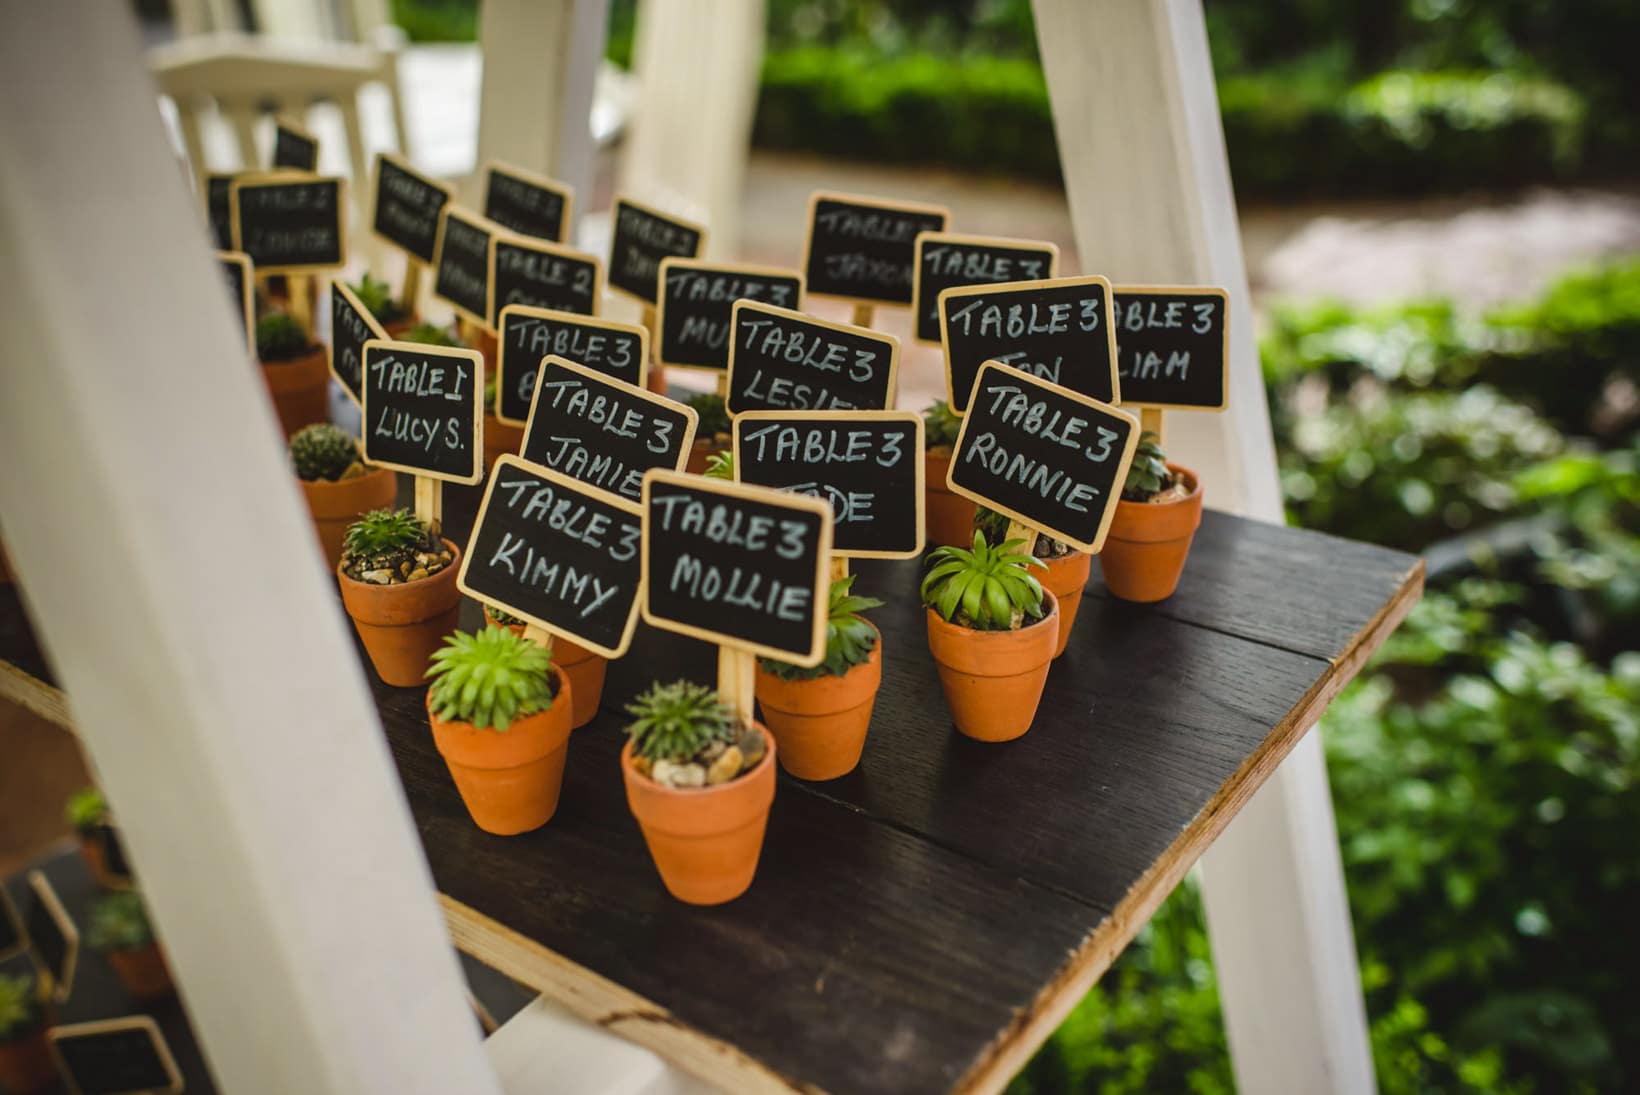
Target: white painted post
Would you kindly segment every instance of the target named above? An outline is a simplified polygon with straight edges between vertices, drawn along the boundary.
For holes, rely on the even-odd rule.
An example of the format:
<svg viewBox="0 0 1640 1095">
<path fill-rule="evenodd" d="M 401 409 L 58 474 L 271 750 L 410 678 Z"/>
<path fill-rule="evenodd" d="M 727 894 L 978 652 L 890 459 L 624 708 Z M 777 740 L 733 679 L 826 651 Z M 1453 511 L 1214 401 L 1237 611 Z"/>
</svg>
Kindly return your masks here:
<svg viewBox="0 0 1640 1095">
<path fill-rule="evenodd" d="M 78 728 L 119 815 L 194 1025 L 221 1089 L 330 1095 L 499 1092 L 464 997 L 461 976 L 331 575 L 322 565 L 256 366 L 248 360 L 197 206 L 171 156 L 131 13 L 98 0 L 3 0 L 0 16 L 0 288 L 9 327 L 0 354 L 0 510 L 28 603 L 73 703 Z"/>
<path fill-rule="evenodd" d="M 1034 0 L 1039 43 L 1054 109 L 1055 125 L 1082 265 L 1120 282 L 1224 285 L 1232 293 L 1230 409 L 1222 414 L 1168 412 L 1169 449 L 1187 466 L 1207 469 L 1207 504 L 1269 521 L 1283 519 L 1274 452 L 1248 301 L 1248 286 L 1200 0 Z M 1365 1095 L 1375 1090 L 1362 996 L 1320 739 L 1311 732 L 1203 859 L 1203 885 L 1216 968 L 1238 1085 L 1248 1095 L 1331 1092 Z"/>
</svg>

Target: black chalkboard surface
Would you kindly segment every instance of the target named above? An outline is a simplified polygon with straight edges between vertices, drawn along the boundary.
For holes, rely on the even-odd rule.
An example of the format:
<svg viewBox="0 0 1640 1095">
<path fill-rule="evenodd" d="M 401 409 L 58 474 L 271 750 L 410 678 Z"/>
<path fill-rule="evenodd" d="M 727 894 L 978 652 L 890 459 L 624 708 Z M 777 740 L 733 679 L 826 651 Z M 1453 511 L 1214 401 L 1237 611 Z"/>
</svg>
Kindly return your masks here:
<svg viewBox="0 0 1640 1095">
<path fill-rule="evenodd" d="M 439 233 L 434 262 L 433 293 L 454 306 L 459 316 L 488 328 L 490 281 L 490 242 L 499 228 L 486 219 L 450 204 L 441 211 Z"/>
<path fill-rule="evenodd" d="M 833 554 L 869 558 L 908 558 L 920 554 L 924 545 L 924 469 L 922 416 L 908 411 L 831 411 L 827 412 L 751 412 L 737 416 L 733 424 L 735 472 L 739 481 L 826 500 L 834 515 Z"/>
<path fill-rule="evenodd" d="M 669 257 L 696 258 L 705 244 L 706 232 L 704 227 L 684 219 L 669 215 L 617 195 L 614 204 L 611 249 L 608 277 L 609 287 L 651 306 L 657 303 L 660 262 Z"/>
<path fill-rule="evenodd" d="M 331 372 L 355 403 L 362 403 L 363 391 L 362 361 L 364 344 L 372 340 L 386 340 L 388 336 L 369 311 L 348 286 L 338 279 L 331 283 L 331 322 L 332 334 L 329 359 Z"/>
<path fill-rule="evenodd" d="M 183 1081 L 169 1048 L 154 1021 L 145 1015 L 54 1027 L 48 1033 L 60 1067 L 80 1095 L 121 1095 L 125 1093 L 182 1093 Z"/>
<path fill-rule="evenodd" d="M 913 299 L 914 337 L 922 342 L 941 342 L 938 296 L 945 289 L 963 286 L 1050 279 L 1057 275 L 1059 251 L 1056 245 L 1046 242 L 939 232 L 920 233 L 915 244 L 915 269 Z"/>
<path fill-rule="evenodd" d="M 827 321 L 787 308 L 750 300 L 739 300 L 732 307 L 727 406 L 731 414 L 757 410 L 814 410 L 885 409 L 893 402 L 899 361 L 899 340 L 869 329 Z"/>
<path fill-rule="evenodd" d="M 254 325 L 254 277 L 253 266 L 248 256 L 241 252 L 220 252 L 216 253 L 222 267 L 252 357 L 256 357 Z"/>
<path fill-rule="evenodd" d="M 372 230 L 377 236 L 398 247 L 421 263 L 432 264 L 436 256 L 441 210 L 455 198 L 451 188 L 416 172 L 402 159 L 380 152 L 376 158 Z"/>
<path fill-rule="evenodd" d="M 1111 294 L 1109 282 L 1099 275 L 1038 281 L 962 287 L 945 290 L 939 297 L 949 397 L 953 410 L 964 414 L 972 385 L 982 363 L 992 359 L 1104 402 L 1117 402 L 1116 343 L 1110 320 Z"/>
<path fill-rule="evenodd" d="M 1228 291 L 1218 287 L 1120 287 L 1113 290 L 1122 402 L 1127 405 L 1223 410 L 1227 404 L 1228 330 Z"/>
<path fill-rule="evenodd" d="M 916 236 L 926 231 L 945 231 L 951 213 L 944 207 L 817 191 L 812 197 L 803 269 L 809 293 L 867 304 L 909 305 L 913 298 L 914 249 Z"/>
<path fill-rule="evenodd" d="M 26 945 L 26 939 L 21 918 L 3 887 L 0 887 L 0 963 L 23 951 Z"/>
<path fill-rule="evenodd" d="M 50 977 L 53 987 L 53 998 L 59 1002 L 67 999 L 71 993 L 79 950 L 79 935 L 75 925 L 46 876 L 38 870 L 32 870 L 27 877 L 32 896 L 24 914 L 24 930 L 42 972 Z"/>
<path fill-rule="evenodd" d="M 483 473 L 482 422 L 483 356 L 477 351 L 390 340 L 370 340 L 363 345 L 364 380 L 361 411 L 365 462 L 390 467 L 426 477 L 469 484 L 478 482 Z"/>
<path fill-rule="evenodd" d="M 541 362 L 521 448 L 523 458 L 588 484 L 635 501 L 640 497 L 642 476 L 649 468 L 681 469 L 687 462 L 698 424 L 698 414 L 694 409 L 554 354 Z"/>
<path fill-rule="evenodd" d="M 260 274 L 294 273 L 346 265 L 344 179 L 314 177 L 288 172 L 278 175 L 240 176 L 230 185 L 230 205 L 234 244 L 231 249 L 246 252 Z"/>
<path fill-rule="evenodd" d="M 657 359 L 662 365 L 709 369 L 720 372 L 728 369 L 733 304 L 740 299 L 764 301 L 795 310 L 801 303 L 803 279 L 792 271 L 760 266 L 712 263 L 693 259 L 665 259 L 661 264 L 661 292 L 657 316 Z"/>
<path fill-rule="evenodd" d="M 292 169 L 311 173 L 317 170 L 318 152 L 318 140 L 295 123 L 285 119 L 277 119 L 275 127 L 275 135 L 271 161 L 271 166 L 276 169 Z"/>
<path fill-rule="evenodd" d="M 506 453 L 494 466 L 463 560 L 457 586 L 466 593 L 610 658 L 625 654 L 636 626 L 640 575 L 641 516 L 638 505 Z"/>
<path fill-rule="evenodd" d="M 1139 423 L 1130 415 L 1083 395 L 990 361 L 982 368 L 952 456 L 947 482 L 952 490 L 1081 550 L 1096 553 L 1101 549 L 1138 440 Z"/>
<path fill-rule="evenodd" d="M 207 220 L 218 251 L 234 251 L 232 215 L 230 200 L 231 184 L 241 173 L 213 173 L 204 175 L 204 191 Z"/>
<path fill-rule="evenodd" d="M 491 303 L 489 328 L 495 329 L 501 308 L 517 304 L 585 315 L 597 314 L 600 261 L 594 256 L 545 241 L 499 233 L 492 239 L 489 260 Z"/>
<path fill-rule="evenodd" d="M 646 328 L 593 317 L 521 305 L 511 305 L 501 310 L 498 327 L 498 418 L 507 424 L 522 425 L 528 417 L 539 365 L 544 356 L 554 354 L 603 374 L 642 387 L 647 380 L 648 334 Z"/>
<path fill-rule="evenodd" d="M 651 470 L 643 481 L 643 618 L 653 626 L 805 666 L 817 665 L 824 656 L 832 522 L 830 507 L 817 499 L 682 473 Z"/>
<path fill-rule="evenodd" d="M 565 184 L 497 161 L 491 161 L 486 168 L 483 210 L 486 217 L 512 231 L 553 242 L 565 242 L 573 204 L 573 190 Z"/>
</svg>

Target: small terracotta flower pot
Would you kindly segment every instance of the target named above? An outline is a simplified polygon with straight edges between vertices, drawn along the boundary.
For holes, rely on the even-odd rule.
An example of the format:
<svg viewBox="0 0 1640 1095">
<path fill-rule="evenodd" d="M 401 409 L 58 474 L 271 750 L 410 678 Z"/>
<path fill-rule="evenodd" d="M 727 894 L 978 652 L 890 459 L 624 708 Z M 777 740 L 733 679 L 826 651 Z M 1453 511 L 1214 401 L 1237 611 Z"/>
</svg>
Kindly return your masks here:
<svg viewBox="0 0 1640 1095">
<path fill-rule="evenodd" d="M 1041 620 L 1015 631 L 973 630 L 948 622 L 932 609 L 926 609 L 929 643 L 956 728 L 967 737 L 989 742 L 1006 742 L 1022 736 L 1032 724 L 1059 637 L 1059 608 L 1052 592 L 1044 592 L 1050 610 Z"/>
<path fill-rule="evenodd" d="M 814 781 L 836 779 L 853 770 L 860 760 L 881 678 L 881 632 L 872 624 L 877 640 L 866 663 L 852 667 L 841 677 L 828 673 L 809 680 L 787 680 L 758 667 L 754 690 L 765 722 L 779 745 L 781 765 L 794 777 Z"/>
<path fill-rule="evenodd" d="M 705 473 L 710 457 L 719 453 L 728 451 L 728 445 L 716 439 L 696 440 L 693 444 L 685 469 L 687 473 L 700 475 Z"/>
<path fill-rule="evenodd" d="M 107 867 L 106 848 L 98 833 L 94 830 L 77 831 L 78 850 L 92 877 L 100 887 L 109 888 L 110 876 Z"/>
<path fill-rule="evenodd" d="M 328 391 L 329 377 L 327 351 L 323 346 L 317 346 L 310 353 L 287 361 L 262 363 L 263 376 L 282 426 L 287 436 L 293 435 L 306 425 L 328 421 Z"/>
<path fill-rule="evenodd" d="M 389 339 L 400 340 L 419 324 L 418 318 L 413 315 L 407 315 L 399 319 L 382 325 Z"/>
<path fill-rule="evenodd" d="M 138 1001 L 155 1000 L 169 996 L 173 991 L 173 983 L 161 948 L 156 941 L 144 947 L 128 950 L 105 951 L 105 957 L 118 976 L 128 995 Z"/>
<path fill-rule="evenodd" d="M 551 708 L 512 722 L 507 730 L 479 729 L 465 722 L 440 720 L 432 711 L 430 693 L 427 702 L 429 720 L 436 745 L 475 824 L 484 831 L 506 837 L 538 829 L 553 816 L 559 801 L 571 727 L 573 688 L 563 672 L 554 665 L 556 692 Z"/>
<path fill-rule="evenodd" d="M 1037 575 L 1043 587 L 1053 593 L 1059 605 L 1060 623 L 1057 643 L 1053 655 L 1055 659 L 1061 656 L 1067 647 L 1084 589 L 1090 574 L 1092 557 L 1084 552 L 1073 552 L 1067 555 L 1042 560 L 1047 564 L 1047 571 Z"/>
<path fill-rule="evenodd" d="M 977 510 L 975 503 L 952 492 L 947 485 L 947 476 L 952 454 L 948 451 L 943 452 L 929 451 L 925 453 L 925 505 L 927 542 L 929 546 L 951 545 L 965 547 L 972 547 L 973 525 Z"/>
<path fill-rule="evenodd" d="M 46 1032 L 51 1021 L 47 1018 L 41 1020 L 34 1029 L 16 1038 L 0 1043 L 0 1088 L 11 1095 L 25 1095 L 46 1089 L 56 1081 L 57 1075 Z"/>
<path fill-rule="evenodd" d="M 646 378 L 646 389 L 653 393 L 663 395 L 667 395 L 667 380 L 666 367 L 658 362 L 650 365 Z"/>
<path fill-rule="evenodd" d="M 632 743 L 629 739 L 620 756 L 629 807 L 637 820 L 651 855 L 668 891 L 678 900 L 695 905 L 720 905 L 745 893 L 754 878 L 775 788 L 775 741 L 764 726 L 757 724 L 767 743 L 767 754 L 752 771 L 721 785 L 682 790 L 665 786 L 638 772 L 632 765 Z"/>
<path fill-rule="evenodd" d="M 328 564 L 334 567 L 340 560 L 347 528 L 365 514 L 374 510 L 391 507 L 397 496 L 397 476 L 391 468 L 369 468 L 364 475 L 352 479 L 339 481 L 299 481 Z"/>
<path fill-rule="evenodd" d="M 391 585 L 374 585 L 347 577 L 339 563 L 336 569 L 345 606 L 380 678 L 391 686 L 410 687 L 425 684 L 425 673 L 432 653 L 438 649 L 444 637 L 456 629 L 461 596 L 455 581 L 461 560 L 460 548 L 446 538 L 443 543 L 452 554 L 452 563 L 433 575 L 413 582 Z"/>
<path fill-rule="evenodd" d="M 578 729 L 592 721 L 599 709 L 609 659 L 565 638 L 554 636 L 551 654 L 554 664 L 563 670 L 571 685 L 572 707 L 571 728 Z M 486 607 L 486 620 L 495 626 L 522 636 L 525 630 L 525 625 L 504 623 L 494 618 Z"/>
<path fill-rule="evenodd" d="M 521 449 L 525 431 L 523 426 L 516 426 L 503 422 L 492 413 L 486 411 L 483 421 L 483 445 L 486 474 L 492 468 L 499 457 L 504 454 L 518 454 Z"/>
<path fill-rule="evenodd" d="M 1176 590 L 1194 535 L 1202 516 L 1203 492 L 1195 472 L 1171 462 L 1166 466 L 1184 481 L 1190 492 L 1184 499 L 1163 503 L 1119 501 L 1099 559 L 1106 587 L 1116 598 L 1147 604 L 1168 598 Z"/>
</svg>

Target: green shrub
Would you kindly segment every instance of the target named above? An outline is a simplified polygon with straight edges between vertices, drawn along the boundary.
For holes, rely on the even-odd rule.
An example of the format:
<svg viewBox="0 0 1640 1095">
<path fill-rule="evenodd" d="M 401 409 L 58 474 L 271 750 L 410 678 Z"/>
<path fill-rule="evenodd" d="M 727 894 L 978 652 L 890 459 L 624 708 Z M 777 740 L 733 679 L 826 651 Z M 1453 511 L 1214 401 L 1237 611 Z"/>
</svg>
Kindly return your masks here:
<svg viewBox="0 0 1640 1095">
<path fill-rule="evenodd" d="M 426 675 L 432 682 L 428 695 L 430 709 L 440 720 L 464 722 L 478 729 L 508 730 L 512 722 L 551 709 L 554 697 L 554 679 L 550 654 L 545 648 L 509 630 L 491 625 L 476 633 L 457 632 L 445 638 L 444 645 L 433 653 Z"/>
<path fill-rule="evenodd" d="M 768 658 L 759 659 L 765 671 L 785 680 L 813 680 L 825 675 L 843 676 L 853 667 L 867 663 L 877 643 L 877 632 L 859 613 L 880 607 L 884 603 L 879 599 L 853 595 L 851 590 L 857 574 L 831 582 L 829 594 L 825 658 L 816 666 L 807 668 Z"/>
<path fill-rule="evenodd" d="M 101 952 L 138 950 L 154 942 L 155 936 L 140 894 L 133 891 L 100 894 L 91 906 L 89 917 L 88 941 L 93 948 Z"/>
</svg>

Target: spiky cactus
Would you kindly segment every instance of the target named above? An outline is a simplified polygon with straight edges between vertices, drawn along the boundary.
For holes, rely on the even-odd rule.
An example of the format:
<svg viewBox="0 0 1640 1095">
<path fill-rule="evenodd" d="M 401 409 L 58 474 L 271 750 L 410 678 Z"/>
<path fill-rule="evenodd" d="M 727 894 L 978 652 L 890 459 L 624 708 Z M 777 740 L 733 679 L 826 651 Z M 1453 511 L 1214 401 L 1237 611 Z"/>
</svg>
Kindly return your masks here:
<svg viewBox="0 0 1640 1095">
<path fill-rule="evenodd" d="M 280 362 L 303 356 L 309 352 L 313 345 L 311 337 L 306 329 L 293 317 L 287 313 L 275 311 L 263 315 L 256 323 L 256 341 L 258 357 L 265 362 Z"/>
<path fill-rule="evenodd" d="M 677 763 L 689 762 L 714 742 L 734 743 L 739 733 L 739 723 L 733 711 L 715 690 L 688 681 L 680 680 L 669 685 L 657 683 L 625 707 L 626 712 L 635 718 L 625 729 L 632 739 L 634 754 L 652 761 L 665 760 Z"/>
<path fill-rule="evenodd" d="M 344 548 L 348 554 L 370 558 L 414 550 L 428 545 L 431 538 L 427 526 L 410 511 L 381 509 L 370 512 L 349 527 L 345 535 Z"/>
<path fill-rule="evenodd" d="M 439 720 L 466 722 L 478 729 L 491 728 L 504 733 L 514 721 L 550 708 L 553 701 L 551 659 L 547 649 L 508 630 L 492 626 L 477 633 L 458 632 L 447 637 L 444 646 L 434 653 L 426 675 L 432 680 L 428 701 Z"/>
<path fill-rule="evenodd" d="M 304 481 L 337 481 L 360 459 L 356 440 L 333 424 L 323 423 L 306 426 L 293 436 L 289 444 L 289 451 L 296 474 Z"/>
</svg>

